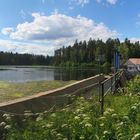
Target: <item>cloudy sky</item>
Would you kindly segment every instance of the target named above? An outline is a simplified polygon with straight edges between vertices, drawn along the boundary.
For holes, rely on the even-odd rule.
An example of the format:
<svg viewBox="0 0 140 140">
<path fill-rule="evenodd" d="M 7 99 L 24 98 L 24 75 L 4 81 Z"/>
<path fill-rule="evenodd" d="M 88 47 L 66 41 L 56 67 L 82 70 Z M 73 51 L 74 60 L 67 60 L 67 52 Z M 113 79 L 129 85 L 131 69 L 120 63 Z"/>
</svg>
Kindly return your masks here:
<svg viewBox="0 0 140 140">
<path fill-rule="evenodd" d="M 49 55 L 53 55 L 55 49 L 72 44 L 73 44 L 76 39 L 80 40 L 88 40 L 90 37 L 96 39 L 101 39 L 105 41 L 108 37 L 114 38 L 118 38 L 121 40 L 125 39 L 126 37 L 132 40 L 140 40 L 140 1 L 128 0 L 0 0 L 0 51 L 9 51 L 23 53 L 27 53 Z"/>
</svg>

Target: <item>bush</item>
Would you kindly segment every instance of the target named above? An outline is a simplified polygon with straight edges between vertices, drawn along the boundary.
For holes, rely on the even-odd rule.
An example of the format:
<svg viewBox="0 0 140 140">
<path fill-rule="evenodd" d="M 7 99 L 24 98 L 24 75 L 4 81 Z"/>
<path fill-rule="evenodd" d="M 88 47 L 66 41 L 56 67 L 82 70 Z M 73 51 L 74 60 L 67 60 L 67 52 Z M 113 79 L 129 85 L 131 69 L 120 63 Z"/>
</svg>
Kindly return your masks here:
<svg viewBox="0 0 140 140">
<path fill-rule="evenodd" d="M 128 82 L 127 86 L 127 90 L 129 90 L 126 92 L 134 95 L 140 95 L 140 77 L 138 74 L 134 79 Z"/>
</svg>

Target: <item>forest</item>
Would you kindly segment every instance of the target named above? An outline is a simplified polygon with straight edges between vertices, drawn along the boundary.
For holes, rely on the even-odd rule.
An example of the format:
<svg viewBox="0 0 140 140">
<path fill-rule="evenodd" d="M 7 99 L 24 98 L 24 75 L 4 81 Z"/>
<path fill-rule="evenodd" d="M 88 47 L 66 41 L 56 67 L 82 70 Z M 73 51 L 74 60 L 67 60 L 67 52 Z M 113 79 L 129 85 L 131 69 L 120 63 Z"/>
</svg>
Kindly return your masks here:
<svg viewBox="0 0 140 140">
<path fill-rule="evenodd" d="M 38 55 L 28 54 L 21 54 L 9 52 L 2 52 L 1 50 L 0 55 L 0 65 L 50 65 L 51 63 L 51 59 L 53 59 L 49 56 Z"/>
<path fill-rule="evenodd" d="M 46 53 L 46 56 L 41 55 L 27 54 L 21 54 L 9 52 L 0 52 L 0 65 L 51 65 L 69 67 L 83 66 L 90 67 L 95 67 L 99 64 L 98 59 L 99 54 L 102 58 L 101 61 L 101 65 L 104 67 L 110 67 L 114 65 L 114 53 L 116 49 L 118 50 L 120 57 L 120 61 L 122 65 L 128 58 L 140 58 L 140 43 L 136 42 L 132 43 L 129 39 L 126 38 L 122 43 L 119 39 L 112 39 L 110 38 L 107 40 L 105 42 L 99 39 L 97 41 L 91 38 L 87 41 L 80 41 L 76 40 L 74 44 L 68 46 L 64 46 L 59 49 L 55 50 L 54 55 L 55 56 L 48 56 Z"/>
<path fill-rule="evenodd" d="M 55 65 L 70 66 L 77 66 L 81 65 L 86 66 L 96 66 L 96 63 L 98 63 L 97 59 L 99 55 L 102 56 L 101 60 L 101 64 L 105 66 L 112 66 L 114 63 L 114 53 L 117 48 L 120 58 L 121 65 L 122 64 L 129 58 L 140 58 L 140 43 L 138 42 L 133 43 L 129 40 L 126 38 L 124 42 L 122 42 L 118 39 L 113 39 L 109 38 L 106 42 L 104 42 L 101 40 L 95 40 L 90 38 L 89 41 L 81 41 L 79 43 L 76 39 L 75 43 L 71 46 L 66 46 L 68 47 L 63 46 L 63 47 L 55 51 L 54 59 L 54 63 Z"/>
</svg>

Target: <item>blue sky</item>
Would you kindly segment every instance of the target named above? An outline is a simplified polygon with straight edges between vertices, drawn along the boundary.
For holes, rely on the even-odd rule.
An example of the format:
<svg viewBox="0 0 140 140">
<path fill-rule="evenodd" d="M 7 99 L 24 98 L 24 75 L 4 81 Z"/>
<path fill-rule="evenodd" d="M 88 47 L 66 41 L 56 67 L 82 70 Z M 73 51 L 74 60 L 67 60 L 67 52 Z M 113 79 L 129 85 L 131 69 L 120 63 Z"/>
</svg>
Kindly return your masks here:
<svg viewBox="0 0 140 140">
<path fill-rule="evenodd" d="M 90 37 L 96 39 L 100 38 L 105 41 L 108 37 L 114 38 L 118 38 L 121 40 L 128 38 L 132 41 L 140 40 L 140 1 L 128 0 L 0 0 L 0 51 L 9 51 L 23 53 L 43 54 L 44 55 L 53 55 L 54 50 L 63 46 L 66 46 L 70 44 L 73 44 L 76 39 L 81 40 L 88 40 Z"/>
</svg>

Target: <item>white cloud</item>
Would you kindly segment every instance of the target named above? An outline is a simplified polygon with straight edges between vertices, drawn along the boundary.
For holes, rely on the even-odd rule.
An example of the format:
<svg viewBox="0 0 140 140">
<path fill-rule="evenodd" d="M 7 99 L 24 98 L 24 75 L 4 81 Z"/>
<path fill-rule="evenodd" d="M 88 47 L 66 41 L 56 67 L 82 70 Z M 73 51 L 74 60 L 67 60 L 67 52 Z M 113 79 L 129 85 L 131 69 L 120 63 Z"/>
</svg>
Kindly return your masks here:
<svg viewBox="0 0 140 140">
<path fill-rule="evenodd" d="M 31 22 L 26 22 L 22 24 L 18 24 L 15 32 L 8 32 L 10 33 L 10 37 L 11 39 L 24 40 L 47 40 L 45 41 L 64 39 L 77 39 L 81 40 L 92 37 L 98 39 L 96 38 L 100 38 L 104 40 L 108 38 L 109 37 L 115 37 L 118 35 L 116 31 L 114 31 L 110 30 L 107 26 L 104 25 L 104 23 L 96 23 L 92 20 L 85 17 L 78 16 L 74 18 L 75 17 L 72 17 L 61 14 L 56 13 L 49 16 L 40 15 L 39 13 L 33 13 L 32 15 L 34 18 L 35 19 Z M 7 28 L 4 28 L 3 31 L 7 30 Z"/>
<path fill-rule="evenodd" d="M 108 3 L 112 5 L 115 5 L 117 2 L 117 0 L 107 0 Z"/>
<path fill-rule="evenodd" d="M 70 0 L 69 4 L 72 5 L 76 3 L 77 4 L 82 6 L 82 7 L 90 2 L 90 0 Z"/>
<path fill-rule="evenodd" d="M 78 3 L 79 4 L 82 6 L 84 6 L 84 5 L 89 3 L 89 0 L 76 0 Z"/>
<path fill-rule="evenodd" d="M 72 10 L 75 8 L 73 6 L 69 6 L 69 9 Z"/>
<path fill-rule="evenodd" d="M 38 13 L 31 13 L 34 18 L 32 22 L 27 22 L 20 24 L 18 24 L 14 32 L 13 27 L 9 33 L 9 37 L 12 39 L 16 40 L 32 42 L 36 43 L 44 43 L 44 45 L 49 46 L 46 49 L 51 48 L 48 50 L 51 50 L 51 54 L 53 54 L 54 49 L 56 49 L 60 47 L 69 45 L 74 43 L 74 42 L 77 38 L 79 41 L 83 40 L 87 40 L 91 37 L 95 39 L 101 39 L 105 41 L 107 39 L 111 37 L 111 38 L 115 38 L 119 36 L 119 34 L 114 30 L 109 29 L 104 23 L 97 23 L 91 19 L 89 19 L 85 17 L 80 16 L 74 17 L 67 16 L 63 14 L 55 13 L 49 16 L 42 15 Z M 37 52 L 36 49 L 32 48 L 36 46 L 34 44 L 33 47 L 29 47 L 30 49 L 29 53 L 30 52 Z M 42 49 L 38 49 L 37 48 L 38 52 L 42 53 L 41 51 Z M 7 28 L 4 28 L 3 31 L 7 30 Z M 29 45 L 25 45 L 26 49 Z M 45 50 L 45 46 L 42 48 Z"/>
<path fill-rule="evenodd" d="M 41 54 L 46 56 L 47 54 L 49 55 L 53 55 L 54 48 L 52 47 L 54 46 L 46 46 L 41 44 L 29 43 L 18 42 L 14 41 L 6 40 L 0 40 L 0 50 L 2 51 L 13 52 L 17 52 L 23 54 L 23 53 L 38 54 L 40 55 Z"/>
<path fill-rule="evenodd" d="M 23 9 L 22 9 L 19 14 L 20 14 L 21 18 L 25 20 L 26 18 L 26 14 Z"/>
<path fill-rule="evenodd" d="M 54 15 L 59 13 L 59 10 L 58 9 L 54 9 L 54 10 L 51 14 L 53 15 L 54 13 Z"/>
<path fill-rule="evenodd" d="M 130 38 L 130 40 L 133 44 L 134 43 L 139 41 L 140 43 L 140 38 L 132 37 L 134 38 Z"/>
<path fill-rule="evenodd" d="M 1 31 L 2 34 L 7 35 L 11 34 L 14 30 L 12 27 L 6 27 L 8 28 L 3 28 Z"/>
</svg>

